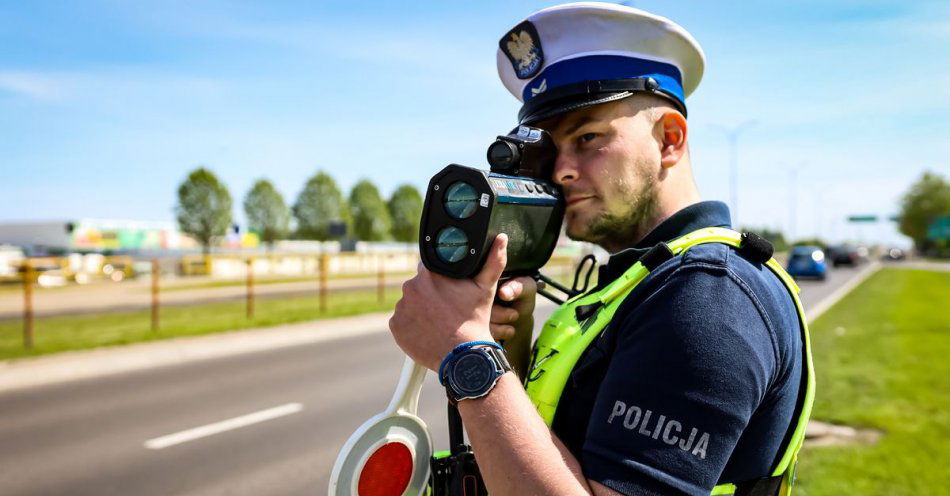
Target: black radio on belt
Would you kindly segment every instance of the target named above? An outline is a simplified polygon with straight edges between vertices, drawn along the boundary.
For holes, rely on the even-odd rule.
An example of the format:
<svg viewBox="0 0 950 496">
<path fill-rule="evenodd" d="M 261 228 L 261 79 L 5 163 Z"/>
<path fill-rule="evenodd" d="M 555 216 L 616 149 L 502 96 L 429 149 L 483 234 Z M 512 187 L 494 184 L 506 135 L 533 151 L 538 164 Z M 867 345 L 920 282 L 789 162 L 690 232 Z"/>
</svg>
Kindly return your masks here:
<svg viewBox="0 0 950 496">
<path fill-rule="evenodd" d="M 481 270 L 493 241 L 498 233 L 508 234 L 508 261 L 503 277 L 533 275 L 550 258 L 559 235 L 564 211 L 564 203 L 560 189 L 550 181 L 557 150 L 550 135 L 544 130 L 521 125 L 511 134 L 499 137 L 488 148 L 489 171 L 451 164 L 431 178 L 427 192 L 420 227 L 420 249 L 422 262 L 430 271 L 456 278 L 472 277 Z"/>
</svg>

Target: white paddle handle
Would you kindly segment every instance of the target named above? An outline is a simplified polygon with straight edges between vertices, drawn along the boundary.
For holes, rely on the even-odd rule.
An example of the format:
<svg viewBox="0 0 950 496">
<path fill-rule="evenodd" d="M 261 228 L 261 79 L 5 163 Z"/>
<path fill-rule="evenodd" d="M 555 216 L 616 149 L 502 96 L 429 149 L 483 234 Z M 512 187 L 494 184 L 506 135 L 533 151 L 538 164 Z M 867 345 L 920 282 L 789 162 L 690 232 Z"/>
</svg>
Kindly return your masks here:
<svg viewBox="0 0 950 496">
<path fill-rule="evenodd" d="M 404 363 L 401 374 L 391 401 L 386 410 L 389 413 L 401 412 L 415 415 L 417 411 L 418 402 L 427 369 L 424 367 L 415 363 L 411 358 L 407 357 Z"/>
</svg>

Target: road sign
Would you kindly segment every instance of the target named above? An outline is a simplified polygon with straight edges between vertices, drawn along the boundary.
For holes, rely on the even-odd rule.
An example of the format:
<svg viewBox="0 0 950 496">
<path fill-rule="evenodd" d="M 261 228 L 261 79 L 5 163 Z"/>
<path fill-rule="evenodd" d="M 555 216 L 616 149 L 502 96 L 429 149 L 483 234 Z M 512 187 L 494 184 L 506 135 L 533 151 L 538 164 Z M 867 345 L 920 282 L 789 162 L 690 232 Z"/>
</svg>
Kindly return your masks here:
<svg viewBox="0 0 950 496">
<path fill-rule="evenodd" d="M 878 222 L 878 216 L 874 215 L 853 215 L 848 217 L 848 222 Z"/>
<path fill-rule="evenodd" d="M 950 240 L 950 216 L 940 216 L 929 226 L 927 238 L 934 241 L 943 240 Z"/>
</svg>

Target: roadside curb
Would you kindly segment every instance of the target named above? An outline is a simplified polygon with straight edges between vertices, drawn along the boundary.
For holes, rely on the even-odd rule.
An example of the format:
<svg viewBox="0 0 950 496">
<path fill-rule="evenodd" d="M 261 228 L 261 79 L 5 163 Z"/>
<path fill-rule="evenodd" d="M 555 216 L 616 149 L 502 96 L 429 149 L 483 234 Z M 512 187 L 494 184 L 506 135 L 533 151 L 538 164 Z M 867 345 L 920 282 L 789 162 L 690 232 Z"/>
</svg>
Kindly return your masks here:
<svg viewBox="0 0 950 496">
<path fill-rule="evenodd" d="M 808 323 L 811 324 L 831 307 L 839 301 L 870 276 L 881 268 L 881 264 L 877 262 L 872 262 L 854 277 L 819 302 L 806 312 L 805 316 Z"/>
<path fill-rule="evenodd" d="M 293 346 L 386 332 L 390 313 L 386 312 L 333 319 L 301 322 L 270 327 L 222 332 L 198 336 L 178 338 L 137 344 L 67 352 L 33 358 L 0 361 L 0 392 L 4 392 L 151 368 Z"/>
<path fill-rule="evenodd" d="M 227 331 L 192 337 L 185 337 L 121 346 L 112 346 L 89 350 L 79 350 L 32 358 L 0 361 L 0 393 L 153 368 L 301 345 L 311 344 L 374 334 L 387 334 L 391 311 L 338 318 L 308 321 L 261 328 Z M 538 308 L 554 305 L 540 298 L 537 302 Z"/>
</svg>

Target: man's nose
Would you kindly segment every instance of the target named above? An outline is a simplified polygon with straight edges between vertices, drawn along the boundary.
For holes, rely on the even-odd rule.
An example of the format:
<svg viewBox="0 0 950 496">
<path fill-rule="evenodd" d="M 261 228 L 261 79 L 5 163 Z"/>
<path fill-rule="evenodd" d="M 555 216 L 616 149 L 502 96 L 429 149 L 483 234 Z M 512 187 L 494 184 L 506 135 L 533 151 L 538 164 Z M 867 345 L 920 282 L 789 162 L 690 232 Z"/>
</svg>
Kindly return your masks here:
<svg viewBox="0 0 950 496">
<path fill-rule="evenodd" d="M 576 157 L 572 157 L 569 153 L 559 152 L 556 158 L 552 175 L 554 182 L 559 185 L 563 186 L 567 183 L 578 180 L 578 170 Z"/>
</svg>

